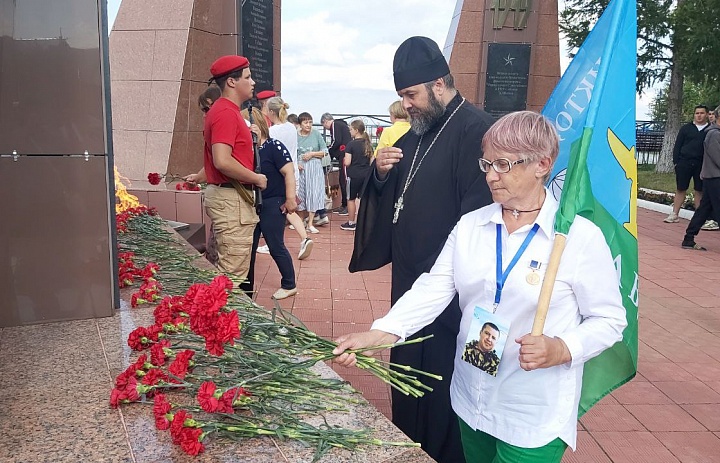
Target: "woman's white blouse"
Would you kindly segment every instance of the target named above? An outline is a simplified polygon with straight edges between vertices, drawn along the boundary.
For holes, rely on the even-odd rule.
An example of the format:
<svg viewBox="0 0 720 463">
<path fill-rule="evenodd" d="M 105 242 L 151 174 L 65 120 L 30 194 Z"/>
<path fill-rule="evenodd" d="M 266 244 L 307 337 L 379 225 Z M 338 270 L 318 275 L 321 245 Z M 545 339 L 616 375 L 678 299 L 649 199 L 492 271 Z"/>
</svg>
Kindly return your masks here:
<svg viewBox="0 0 720 463">
<path fill-rule="evenodd" d="M 584 363 L 621 339 L 626 320 L 613 259 L 600 229 L 587 219 L 577 216 L 570 229 L 552 295 L 544 332 L 546 336 L 562 338 L 573 356 L 571 363 L 529 372 L 521 369 L 519 363 L 519 345 L 514 340 L 531 332 L 541 285 L 532 285 L 526 281 L 531 259 L 542 263 L 539 273 L 543 278 L 553 244 L 553 224 L 558 204 L 547 191 L 546 199 L 536 220 L 540 228 L 507 278 L 496 314 L 511 323 L 496 378 L 461 360 L 476 306 L 492 312 L 496 286 L 496 224 L 503 224 L 502 254 L 504 271 L 532 227 L 524 226 L 509 236 L 503 222 L 501 205 L 493 204 L 464 215 L 456 225 L 431 271 L 420 276 L 409 291 L 395 304 L 387 315 L 373 323 L 372 328 L 395 334 L 405 339 L 433 321 L 458 293 L 462 314 L 450 392 L 453 409 L 470 427 L 487 433 L 509 444 L 526 448 L 540 447 L 559 437 L 574 450 L 577 436 L 576 424 Z"/>
</svg>

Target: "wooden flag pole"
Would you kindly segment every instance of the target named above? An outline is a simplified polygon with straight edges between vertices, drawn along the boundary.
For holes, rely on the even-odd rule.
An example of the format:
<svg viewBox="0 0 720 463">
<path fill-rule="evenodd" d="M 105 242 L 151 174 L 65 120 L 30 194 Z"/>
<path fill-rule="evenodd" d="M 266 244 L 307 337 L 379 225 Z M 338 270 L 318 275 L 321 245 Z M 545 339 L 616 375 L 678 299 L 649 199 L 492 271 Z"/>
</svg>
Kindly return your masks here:
<svg viewBox="0 0 720 463">
<path fill-rule="evenodd" d="M 539 297 L 537 309 L 534 320 L 531 335 L 536 336 L 542 335 L 549 307 L 550 301 L 560 262 L 566 243 L 566 236 L 561 234 L 556 233 L 553 246 L 541 289 Z"/>
</svg>

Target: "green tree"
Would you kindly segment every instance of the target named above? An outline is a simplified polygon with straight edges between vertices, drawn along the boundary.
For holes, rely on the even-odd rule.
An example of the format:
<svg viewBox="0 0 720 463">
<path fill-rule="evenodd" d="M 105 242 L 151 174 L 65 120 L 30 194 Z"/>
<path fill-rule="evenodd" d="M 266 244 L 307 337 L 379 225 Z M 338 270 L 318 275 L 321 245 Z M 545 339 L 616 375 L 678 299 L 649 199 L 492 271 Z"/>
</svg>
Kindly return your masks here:
<svg viewBox="0 0 720 463">
<path fill-rule="evenodd" d="M 707 78 L 703 83 L 696 83 L 686 79 L 683 90 L 682 121 L 690 121 L 693 116 L 695 105 L 703 104 L 712 109 L 720 105 L 720 87 L 717 85 L 720 81 Z M 656 95 L 650 105 L 650 116 L 652 120 L 659 121 L 665 121 L 667 116 L 667 108 L 668 104 L 667 97 L 668 87 L 666 84 Z"/>
<path fill-rule="evenodd" d="M 658 172 L 672 172 L 672 150 L 676 136 L 683 121 L 683 92 L 685 77 L 696 83 L 708 82 L 715 76 L 714 63 L 720 62 L 720 49 L 715 31 L 720 30 L 720 0 L 638 0 L 638 52 L 637 91 L 641 92 L 659 83 L 666 83 L 665 100 L 666 127 L 661 154 L 656 168 Z M 560 29 L 566 36 L 571 47 L 579 47 L 594 23 L 604 10 L 610 0 L 566 0 L 566 6 L 560 15 Z"/>
</svg>

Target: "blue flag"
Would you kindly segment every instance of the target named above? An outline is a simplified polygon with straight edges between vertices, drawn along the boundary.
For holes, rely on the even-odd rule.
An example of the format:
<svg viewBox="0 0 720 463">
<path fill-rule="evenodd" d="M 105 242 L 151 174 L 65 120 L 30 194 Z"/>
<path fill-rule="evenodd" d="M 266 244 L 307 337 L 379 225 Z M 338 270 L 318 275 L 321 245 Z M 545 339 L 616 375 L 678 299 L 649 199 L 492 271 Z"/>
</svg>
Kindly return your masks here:
<svg viewBox="0 0 720 463">
<path fill-rule="evenodd" d="M 560 152 L 548 186 L 560 203 L 555 225 L 556 232 L 566 234 L 576 214 L 593 221 L 602 231 L 615 259 L 619 285 L 628 322 L 621 341 L 585 365 L 579 415 L 583 414 L 609 392 L 633 378 L 637 369 L 638 259 L 637 236 L 637 165 L 635 155 L 635 97 L 637 16 L 635 0 L 612 0 L 581 47 L 541 112 L 552 121 L 561 138 Z"/>
</svg>

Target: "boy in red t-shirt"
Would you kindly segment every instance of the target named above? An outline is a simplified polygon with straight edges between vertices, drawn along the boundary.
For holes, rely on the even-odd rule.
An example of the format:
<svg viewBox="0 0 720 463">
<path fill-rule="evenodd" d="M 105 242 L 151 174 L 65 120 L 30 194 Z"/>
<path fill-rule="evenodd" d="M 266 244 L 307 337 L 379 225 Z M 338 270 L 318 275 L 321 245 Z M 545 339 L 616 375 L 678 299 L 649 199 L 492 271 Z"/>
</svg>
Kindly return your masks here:
<svg viewBox="0 0 720 463">
<path fill-rule="evenodd" d="M 254 172 L 254 156 L 251 133 L 240 113 L 240 105 L 252 97 L 255 83 L 252 79 L 247 58 L 235 55 L 228 55 L 220 58 L 213 63 L 210 69 L 213 79 L 221 89 L 222 95 L 211 107 L 205 119 L 204 130 L 204 171 L 208 184 L 205 194 L 205 209 L 212 222 L 217 241 L 218 267 L 221 271 L 233 275 L 242 280 L 246 278 L 249 270 L 254 229 L 258 219 L 254 206 L 252 188 L 257 187 L 263 190 L 267 185 L 267 177 Z M 237 189 L 233 183 L 242 185 Z"/>
</svg>

